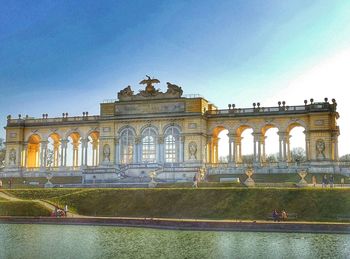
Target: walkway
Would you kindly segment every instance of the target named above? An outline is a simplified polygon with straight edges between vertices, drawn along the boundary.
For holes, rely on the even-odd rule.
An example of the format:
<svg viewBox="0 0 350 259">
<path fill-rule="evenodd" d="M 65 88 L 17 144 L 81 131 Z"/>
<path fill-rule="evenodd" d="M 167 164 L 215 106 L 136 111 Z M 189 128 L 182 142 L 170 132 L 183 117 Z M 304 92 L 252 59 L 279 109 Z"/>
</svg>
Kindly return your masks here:
<svg viewBox="0 0 350 259">
<path fill-rule="evenodd" d="M 41 205 L 51 211 L 53 211 L 55 210 L 55 206 L 52 204 L 46 201 L 42 200 L 30 200 L 20 199 L 13 196 L 9 195 L 6 193 L 0 190 L 0 198 L 2 198 L 11 201 L 31 201 L 39 203 Z M 78 217 L 80 218 L 85 217 L 71 212 L 68 212 L 67 215 L 67 217 Z M 62 209 L 64 208 L 59 208 Z"/>
</svg>

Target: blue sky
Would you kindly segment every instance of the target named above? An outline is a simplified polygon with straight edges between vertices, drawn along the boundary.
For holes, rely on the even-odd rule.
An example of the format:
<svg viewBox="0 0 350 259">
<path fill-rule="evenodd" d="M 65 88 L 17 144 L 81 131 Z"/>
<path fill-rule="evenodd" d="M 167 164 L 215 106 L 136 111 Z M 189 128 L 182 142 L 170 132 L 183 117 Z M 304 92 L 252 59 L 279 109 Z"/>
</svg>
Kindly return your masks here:
<svg viewBox="0 0 350 259">
<path fill-rule="evenodd" d="M 347 75 L 339 84 L 319 89 L 318 84 L 324 75 L 312 73 L 314 67 L 332 65 L 335 72 L 340 70 L 336 68 L 345 64 L 334 60 L 336 56 L 338 61 L 350 47 L 350 1 L 310 1 L 306 0 L 280 1 L 90 1 L 0 1 L 0 86 L 1 90 L 0 109 L 0 124 L 5 127 L 7 114 L 16 116 L 20 113 L 40 118 L 43 112 L 55 117 L 66 111 L 71 115 L 79 115 L 84 111 L 98 115 L 100 102 L 104 99 L 116 98 L 116 93 L 129 84 L 136 90 L 142 88 L 137 84 L 146 74 L 159 78 L 163 89 L 167 81 L 183 86 L 184 93 L 199 93 L 221 108 L 226 108 L 228 103 L 234 103 L 240 107 L 250 107 L 253 102 L 259 101 L 264 105 L 274 105 L 283 98 L 290 104 L 302 104 L 304 99 L 329 97 L 339 99 L 341 134 L 340 153 L 350 153 L 350 148 L 346 149 L 350 128 L 344 123 L 349 113 L 345 104 L 340 103 L 345 94 Z M 302 85 L 310 82 L 299 91 L 293 91 L 293 85 Z M 4 137 L 4 130 L 0 130 L 0 137 Z M 330 80 L 336 75 L 327 74 Z"/>
</svg>

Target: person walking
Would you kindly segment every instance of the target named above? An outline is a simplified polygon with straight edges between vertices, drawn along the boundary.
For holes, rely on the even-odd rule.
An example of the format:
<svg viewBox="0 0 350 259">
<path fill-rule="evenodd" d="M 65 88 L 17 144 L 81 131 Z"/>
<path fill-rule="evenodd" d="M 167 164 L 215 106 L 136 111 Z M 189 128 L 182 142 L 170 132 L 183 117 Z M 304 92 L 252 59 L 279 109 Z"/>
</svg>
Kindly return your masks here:
<svg viewBox="0 0 350 259">
<path fill-rule="evenodd" d="M 279 214 L 275 208 L 272 214 L 272 217 L 275 223 L 277 220 L 279 223 Z"/>
<path fill-rule="evenodd" d="M 197 188 L 198 187 L 197 174 L 194 174 L 193 180 L 193 184 L 192 187 Z"/>
<path fill-rule="evenodd" d="M 334 176 L 332 175 L 330 175 L 329 181 L 331 189 L 332 188 L 334 187 Z"/>
</svg>

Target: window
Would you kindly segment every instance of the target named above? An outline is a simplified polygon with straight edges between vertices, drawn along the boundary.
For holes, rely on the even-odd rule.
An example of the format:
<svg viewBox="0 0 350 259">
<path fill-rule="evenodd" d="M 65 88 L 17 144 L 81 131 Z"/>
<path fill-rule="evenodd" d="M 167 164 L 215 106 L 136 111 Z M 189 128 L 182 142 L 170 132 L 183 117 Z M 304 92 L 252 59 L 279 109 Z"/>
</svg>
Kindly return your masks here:
<svg viewBox="0 0 350 259">
<path fill-rule="evenodd" d="M 142 162 L 156 162 L 156 137 L 157 135 L 154 129 L 150 128 L 147 128 L 143 131 L 142 136 Z"/>
<path fill-rule="evenodd" d="M 133 162 L 133 153 L 134 149 L 135 137 L 132 130 L 130 129 L 125 129 L 121 134 L 121 164 L 128 164 Z"/>
<path fill-rule="evenodd" d="M 178 129 L 174 127 L 171 127 L 166 130 L 165 135 L 164 144 L 165 142 L 165 161 L 166 163 L 170 163 L 179 162 L 180 141 L 180 133 Z"/>
</svg>

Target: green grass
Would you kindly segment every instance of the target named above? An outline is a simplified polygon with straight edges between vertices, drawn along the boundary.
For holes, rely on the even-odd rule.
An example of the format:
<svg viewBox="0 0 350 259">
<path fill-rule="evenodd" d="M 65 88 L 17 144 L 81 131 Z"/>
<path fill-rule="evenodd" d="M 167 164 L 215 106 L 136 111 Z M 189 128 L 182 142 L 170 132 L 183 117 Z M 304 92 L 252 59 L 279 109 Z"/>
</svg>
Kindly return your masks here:
<svg viewBox="0 0 350 259">
<path fill-rule="evenodd" d="M 11 188 L 36 188 L 43 187 L 47 180 L 45 177 L 14 177 L 14 178 L 0 178 L 1 181 L 2 179 L 3 184 L 3 188 L 9 188 L 9 186 L 8 181 L 11 179 L 12 185 L 11 183 Z M 68 177 L 66 176 L 64 177 L 53 177 L 50 181 L 54 184 L 72 184 L 81 183 L 82 181 L 82 177 L 80 176 L 72 176 Z M 38 185 L 33 185 L 28 183 L 37 181 Z"/>
<path fill-rule="evenodd" d="M 80 191 L 85 189 L 76 189 L 74 188 L 70 189 L 63 188 L 65 189 L 55 189 L 57 188 L 50 189 L 45 189 L 39 188 L 35 189 L 8 189 L 3 192 L 21 199 L 35 200 L 33 199 L 51 199 L 49 198 L 64 196 L 64 195 Z"/>
<path fill-rule="evenodd" d="M 337 221 L 337 215 L 350 215 L 350 189 L 318 189 L 308 188 L 304 189 L 260 188 L 201 188 L 197 189 L 185 188 L 157 188 L 153 189 L 86 189 L 76 192 L 66 193 L 62 190 L 61 197 L 57 193 L 53 194 L 37 195 L 48 199 L 61 206 L 68 204 L 71 210 L 83 215 L 98 216 L 116 216 L 149 217 L 194 218 L 213 219 L 240 219 L 265 220 L 273 209 L 286 209 L 289 213 L 298 213 L 298 220 L 319 221 Z"/>
<path fill-rule="evenodd" d="M 48 209 L 37 203 L 32 201 L 0 201 L 0 216 L 50 216 L 50 212 L 51 213 Z"/>
</svg>

